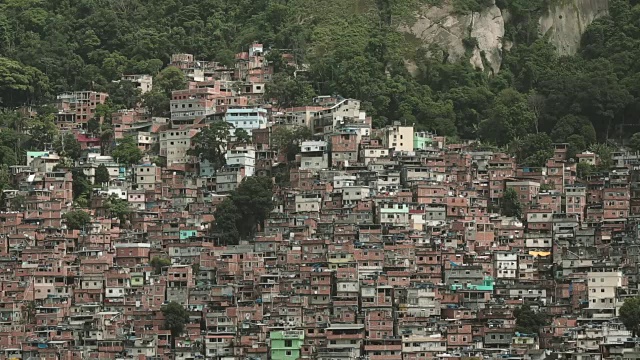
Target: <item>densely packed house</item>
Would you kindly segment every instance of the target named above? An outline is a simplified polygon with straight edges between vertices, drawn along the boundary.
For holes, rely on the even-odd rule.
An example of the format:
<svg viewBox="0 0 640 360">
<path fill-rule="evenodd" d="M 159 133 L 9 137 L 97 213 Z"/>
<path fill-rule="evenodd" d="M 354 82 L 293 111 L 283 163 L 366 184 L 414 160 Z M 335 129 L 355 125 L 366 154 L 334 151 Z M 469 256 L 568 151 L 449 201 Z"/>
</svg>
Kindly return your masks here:
<svg viewBox="0 0 640 360">
<path fill-rule="evenodd" d="M 639 342 L 618 318 L 624 300 L 638 295 L 640 244 L 638 237 L 640 159 L 636 153 L 614 152 L 611 166 L 586 175 L 578 173 L 579 164 L 599 165 L 600 157 L 587 151 L 569 158 L 567 144 L 555 144 L 553 156 L 540 168 L 520 166 L 513 156 L 469 142 L 457 142 L 398 121 L 377 129 L 359 101 L 335 96 L 317 96 L 311 106 L 281 108 L 263 96 L 274 71 L 261 44 L 255 44 L 246 52 L 237 54 L 235 67 L 230 69 L 183 54 L 173 55 L 171 65 L 183 70 L 189 85 L 172 93 L 169 118 L 153 117 L 141 107 L 119 111 L 111 116 L 116 142 L 130 136 L 146 155 L 139 164 L 126 164 L 100 150 L 104 143 L 85 130 L 109 94 L 86 91 L 59 95 L 55 120 L 60 129 L 76 134 L 84 156 L 70 168 L 54 151 L 28 151 L 25 163 L 10 168 L 16 190 L 5 190 L 3 197 L 13 211 L 0 212 L 0 359 L 276 360 L 311 359 L 325 360 L 510 359 L 624 360 L 640 358 Z M 273 182 L 272 209 L 252 237 L 223 242 L 214 225 L 216 211 L 247 178 L 267 177 Z M 233 126 L 224 142 L 224 167 L 193 154 L 195 136 L 220 121 Z M 93 186 L 82 207 L 73 194 L 78 172 Z M 123 75 L 145 93 L 154 86 L 151 75 Z M 280 134 L 302 130 L 308 134 L 282 147 Z M 89 215 L 80 228 L 70 223 L 79 210 Z M 177 321 L 167 307 L 180 307 L 186 314 Z M 516 213 L 505 210 L 507 202 L 518 208 Z M 108 182 L 97 174 L 107 168 Z M 240 129 L 250 138 L 240 142 Z M 114 211 L 116 202 L 128 211 Z"/>
</svg>

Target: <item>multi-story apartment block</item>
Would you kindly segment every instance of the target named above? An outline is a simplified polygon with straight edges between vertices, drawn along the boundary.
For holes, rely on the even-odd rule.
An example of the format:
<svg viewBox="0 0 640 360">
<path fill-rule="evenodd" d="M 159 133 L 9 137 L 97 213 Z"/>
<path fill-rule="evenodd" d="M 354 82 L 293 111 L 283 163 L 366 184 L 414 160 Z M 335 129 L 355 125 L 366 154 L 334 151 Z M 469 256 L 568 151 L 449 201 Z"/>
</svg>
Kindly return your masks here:
<svg viewBox="0 0 640 360">
<path fill-rule="evenodd" d="M 58 112 L 56 115 L 56 124 L 62 129 L 87 129 L 87 123 L 95 117 L 96 107 L 106 102 L 108 94 L 91 91 L 78 91 L 76 92 L 65 93 L 57 96 L 57 106 Z"/>
<path fill-rule="evenodd" d="M 267 125 L 267 110 L 262 108 L 254 107 L 248 107 L 246 108 L 228 108 L 224 116 L 225 121 L 232 125 L 231 133 L 234 134 L 236 129 L 244 129 L 250 136 L 253 130 L 258 129 L 264 129 Z"/>
</svg>

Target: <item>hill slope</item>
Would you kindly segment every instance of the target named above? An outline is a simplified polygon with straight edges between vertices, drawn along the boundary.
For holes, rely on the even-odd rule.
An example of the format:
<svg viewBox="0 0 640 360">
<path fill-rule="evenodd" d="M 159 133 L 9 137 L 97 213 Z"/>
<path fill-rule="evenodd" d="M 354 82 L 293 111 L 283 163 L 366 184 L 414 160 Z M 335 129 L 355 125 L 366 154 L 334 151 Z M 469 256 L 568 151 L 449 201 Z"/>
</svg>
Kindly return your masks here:
<svg viewBox="0 0 640 360">
<path fill-rule="evenodd" d="M 492 0 L 452 0 L 450 9 L 441 14 L 443 19 L 457 19 L 460 32 L 453 47 L 450 40 L 432 41 L 440 35 L 422 36 L 428 29 L 419 30 L 425 15 L 443 8 L 442 0 L 236 0 L 81 0 L 77 1 L 9 0 L 0 5 L 0 65 L 0 94 L 3 106 L 11 107 L 26 103 L 45 102 L 58 92 L 77 89 L 104 90 L 123 73 L 159 73 L 172 53 L 187 52 L 201 58 L 231 64 L 234 53 L 259 40 L 269 48 L 290 50 L 300 63 L 308 64 L 308 71 L 295 79 L 319 94 L 335 93 L 361 99 L 378 126 L 399 119 L 444 135 L 477 138 L 500 145 L 547 136 L 554 141 L 569 141 L 579 151 L 594 141 L 593 129 L 601 139 L 632 129 L 639 102 L 637 55 L 640 48 L 639 7 L 630 0 L 499 0 L 494 7 Z M 572 21 L 567 14 L 581 4 L 592 10 L 579 12 Z M 541 35 L 540 29 L 547 30 L 547 38 L 560 45 L 559 52 Z M 577 50 L 575 22 L 579 31 L 586 31 Z M 424 40 L 406 33 L 401 29 L 414 29 Z M 470 63 L 496 73 L 478 71 Z M 602 4 L 608 5 L 610 15 L 606 15 Z M 412 65 L 411 75 L 406 67 L 408 60 Z M 528 136 L 539 131 L 549 135 Z M 495 40 L 503 32 L 502 41 Z"/>
</svg>

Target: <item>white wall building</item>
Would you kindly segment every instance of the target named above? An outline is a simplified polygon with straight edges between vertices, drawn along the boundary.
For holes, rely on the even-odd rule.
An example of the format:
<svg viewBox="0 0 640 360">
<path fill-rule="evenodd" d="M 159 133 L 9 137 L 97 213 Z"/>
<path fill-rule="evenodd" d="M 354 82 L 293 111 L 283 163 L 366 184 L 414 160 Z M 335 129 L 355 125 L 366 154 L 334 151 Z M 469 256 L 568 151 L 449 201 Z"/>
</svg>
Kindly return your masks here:
<svg viewBox="0 0 640 360">
<path fill-rule="evenodd" d="M 227 150 L 226 156 L 227 165 L 232 166 L 237 166 L 245 168 L 245 176 L 253 176 L 255 172 L 255 151 L 253 146 L 249 145 L 239 146 L 232 149 Z"/>
</svg>

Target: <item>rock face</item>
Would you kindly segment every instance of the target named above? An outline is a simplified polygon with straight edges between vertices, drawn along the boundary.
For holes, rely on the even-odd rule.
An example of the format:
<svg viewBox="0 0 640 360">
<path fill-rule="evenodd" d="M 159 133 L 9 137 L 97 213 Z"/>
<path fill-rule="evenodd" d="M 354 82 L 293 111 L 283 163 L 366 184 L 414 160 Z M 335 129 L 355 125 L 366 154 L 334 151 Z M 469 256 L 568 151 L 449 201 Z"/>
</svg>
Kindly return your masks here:
<svg viewBox="0 0 640 360">
<path fill-rule="evenodd" d="M 551 4 L 547 12 L 541 16 L 539 23 L 541 33 L 545 34 L 549 36 L 549 40 L 556 48 L 559 54 L 564 55 L 570 55 L 575 53 L 579 48 L 581 36 L 589 25 L 596 19 L 607 14 L 608 14 L 608 0 L 557 0 L 557 2 Z"/>
<path fill-rule="evenodd" d="M 455 14 L 450 1 L 444 1 L 442 6 L 438 7 L 434 6 L 425 7 L 421 10 L 417 20 L 411 27 L 403 30 L 414 35 L 426 45 L 437 44 L 448 51 L 450 60 L 455 61 L 470 53 L 471 57 L 470 62 L 477 68 L 497 73 L 500 68 L 502 56 L 502 38 L 504 34 L 504 21 L 501 11 L 497 6 L 493 5 L 480 12 L 462 15 Z"/>
<path fill-rule="evenodd" d="M 505 31 L 505 21 L 508 21 L 508 14 L 493 4 L 482 11 L 468 14 L 456 14 L 450 0 L 444 0 L 441 6 L 426 6 L 421 9 L 414 25 L 401 29 L 415 36 L 426 46 L 433 44 L 438 45 L 447 51 L 452 62 L 470 55 L 470 63 L 477 68 L 494 73 L 498 72 L 501 66 L 503 50 L 507 51 L 511 44 L 502 44 Z M 540 32 L 549 36 L 549 41 L 556 47 L 559 54 L 564 55 L 574 54 L 579 47 L 581 37 L 588 25 L 596 19 L 608 13 L 608 0 L 552 0 L 550 6 L 539 19 Z"/>
</svg>

